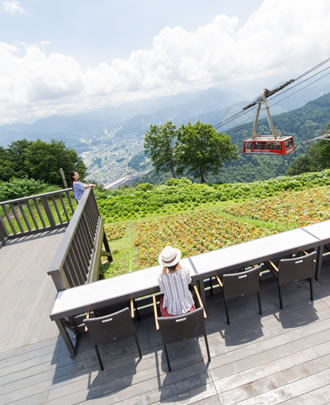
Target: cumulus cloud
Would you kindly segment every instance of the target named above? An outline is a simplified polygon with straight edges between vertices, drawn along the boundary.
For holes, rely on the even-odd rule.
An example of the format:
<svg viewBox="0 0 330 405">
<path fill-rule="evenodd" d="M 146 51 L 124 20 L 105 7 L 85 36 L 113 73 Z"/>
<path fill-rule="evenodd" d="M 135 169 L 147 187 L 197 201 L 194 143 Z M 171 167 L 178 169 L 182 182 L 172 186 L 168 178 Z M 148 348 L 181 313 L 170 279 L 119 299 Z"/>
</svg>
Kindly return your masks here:
<svg viewBox="0 0 330 405">
<path fill-rule="evenodd" d="M 1 5 L 4 12 L 10 15 L 13 15 L 24 14 L 25 12 L 24 8 L 21 5 L 19 0 L 3 0 Z"/>
<path fill-rule="evenodd" d="M 210 23 L 200 27 L 194 31 L 188 31 L 181 27 L 165 28 L 154 38 L 151 50 L 135 50 L 127 59 L 117 59 L 85 69 L 72 57 L 58 53 L 50 53 L 42 46 L 23 44 L 15 45 L 0 43 L 0 118 L 2 123 L 41 117 L 52 114 L 70 113 L 141 98 L 177 93 L 182 91 L 217 86 L 229 87 L 239 93 L 241 86 L 255 80 L 260 81 L 260 89 L 272 85 L 275 77 L 293 78 L 330 55 L 330 4 L 328 0 L 315 0 L 311 2 L 304 2 L 296 0 L 265 0 L 244 25 L 240 25 L 237 18 L 223 15 L 216 16 Z"/>
</svg>

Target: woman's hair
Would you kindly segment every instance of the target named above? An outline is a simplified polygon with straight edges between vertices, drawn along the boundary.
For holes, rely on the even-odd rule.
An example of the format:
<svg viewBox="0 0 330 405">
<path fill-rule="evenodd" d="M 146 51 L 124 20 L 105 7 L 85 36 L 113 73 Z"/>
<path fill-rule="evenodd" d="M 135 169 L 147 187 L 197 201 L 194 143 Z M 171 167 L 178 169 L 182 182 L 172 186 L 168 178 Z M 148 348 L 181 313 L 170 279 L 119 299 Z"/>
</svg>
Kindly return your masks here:
<svg viewBox="0 0 330 405">
<path fill-rule="evenodd" d="M 70 175 L 71 181 L 73 183 L 75 181 L 73 177 L 74 177 L 74 176 L 77 172 L 76 171 L 72 171 Z"/>
<path fill-rule="evenodd" d="M 172 266 L 168 267 L 167 267 L 169 271 L 173 271 L 177 269 L 176 268 L 178 264 L 178 263 Z"/>
</svg>

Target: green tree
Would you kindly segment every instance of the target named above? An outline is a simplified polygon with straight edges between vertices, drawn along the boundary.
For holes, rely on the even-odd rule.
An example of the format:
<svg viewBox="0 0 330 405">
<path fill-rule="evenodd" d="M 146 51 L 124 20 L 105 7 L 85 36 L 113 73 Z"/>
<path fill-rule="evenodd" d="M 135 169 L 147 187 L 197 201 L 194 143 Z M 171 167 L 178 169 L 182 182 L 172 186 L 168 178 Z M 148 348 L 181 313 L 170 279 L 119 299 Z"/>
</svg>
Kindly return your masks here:
<svg viewBox="0 0 330 405">
<path fill-rule="evenodd" d="M 58 169 L 63 168 L 65 174 L 69 185 L 70 183 L 70 175 L 71 171 L 78 171 L 82 180 L 86 173 L 86 168 L 82 160 L 74 150 L 66 147 L 62 141 L 58 141 L 52 140 L 49 144 L 40 140 L 30 141 L 24 139 L 11 143 L 6 151 L 8 164 L 11 168 L 11 177 L 23 178 L 27 177 L 50 184 L 62 185 L 62 180 Z M 2 176 L 1 179 L 7 180 L 9 179 Z M 0 154 L 1 157 L 1 149 Z"/>
<path fill-rule="evenodd" d="M 8 157 L 12 163 L 12 167 L 14 172 L 14 177 L 21 178 L 30 177 L 29 168 L 29 164 L 27 160 L 27 156 L 26 155 L 28 150 L 32 143 L 32 141 L 28 141 L 27 139 L 23 139 L 12 142 L 9 146 L 7 150 L 8 154 Z"/>
<path fill-rule="evenodd" d="M 26 155 L 29 165 L 30 177 L 36 179 L 41 180 L 47 183 L 52 184 L 62 185 L 62 180 L 59 172 L 59 168 L 63 168 L 65 174 L 68 182 L 70 185 L 70 175 L 71 171 L 78 171 L 82 179 L 86 173 L 86 168 L 82 160 L 73 149 L 67 148 L 63 142 L 52 140 L 49 144 L 40 140 L 37 140 L 31 144 L 27 151 Z"/>
<path fill-rule="evenodd" d="M 144 147 L 145 153 L 151 160 L 157 172 L 170 172 L 174 179 L 176 176 L 176 163 L 174 155 L 175 141 L 177 134 L 176 127 L 170 120 L 163 125 L 150 125 L 149 131 L 145 134 Z"/>
<path fill-rule="evenodd" d="M 330 168 L 330 140 L 320 140 L 315 143 L 308 148 L 305 154 L 300 156 L 295 160 L 287 171 L 286 175 L 296 175 L 307 172 L 320 171 L 325 169 Z M 330 123 L 328 126 L 328 131 L 330 128 Z"/>
<path fill-rule="evenodd" d="M 206 175 L 208 172 L 215 173 L 221 168 L 226 161 L 238 158 L 237 149 L 236 145 L 232 144 L 230 137 L 216 131 L 211 124 L 205 124 L 198 121 L 194 124 L 182 125 L 178 132 L 177 145 L 176 144 L 175 157 L 184 169 L 180 168 L 179 172 L 187 171 L 189 173 L 199 177 L 202 183 L 206 182 Z"/>
<path fill-rule="evenodd" d="M 13 166 L 13 162 L 10 160 L 8 150 L 2 147 L 0 147 L 0 163 L 1 161 L 0 170 L 0 181 L 7 181 L 12 177 L 15 175 L 14 169 Z"/>
</svg>

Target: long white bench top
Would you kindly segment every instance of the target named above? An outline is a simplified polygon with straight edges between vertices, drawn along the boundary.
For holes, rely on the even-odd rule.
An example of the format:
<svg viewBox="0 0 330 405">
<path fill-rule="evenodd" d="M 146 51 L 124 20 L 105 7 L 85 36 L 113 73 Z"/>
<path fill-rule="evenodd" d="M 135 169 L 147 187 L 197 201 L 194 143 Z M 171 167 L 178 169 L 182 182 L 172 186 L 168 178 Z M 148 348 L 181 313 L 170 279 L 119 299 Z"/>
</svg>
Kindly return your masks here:
<svg viewBox="0 0 330 405">
<path fill-rule="evenodd" d="M 246 242 L 195 256 L 189 259 L 182 259 L 182 265 L 188 268 L 193 279 L 200 279 L 217 271 L 221 273 L 250 264 L 256 263 L 275 258 L 295 251 L 299 249 L 306 249 L 320 245 L 320 240 L 302 229 L 301 228 Z M 161 271 L 161 266 L 155 266 L 149 268 L 104 280 L 99 281 L 62 291 L 57 294 L 54 306 L 50 316 L 52 320 L 60 319 L 67 316 L 81 313 L 88 310 L 148 294 L 158 291 L 158 278 Z"/>
<path fill-rule="evenodd" d="M 326 221 L 310 225 L 307 226 L 302 228 L 302 229 L 316 237 L 324 243 L 330 243 L 330 220 Z"/>
<path fill-rule="evenodd" d="M 288 254 L 293 252 L 298 249 L 306 249 L 317 245 L 318 239 L 299 228 L 296 229 L 242 243 L 214 251 L 198 255 L 191 258 L 193 264 L 198 271 L 198 275 L 206 276 L 217 271 L 229 271 L 236 268 L 276 258 L 280 254 Z"/>
</svg>

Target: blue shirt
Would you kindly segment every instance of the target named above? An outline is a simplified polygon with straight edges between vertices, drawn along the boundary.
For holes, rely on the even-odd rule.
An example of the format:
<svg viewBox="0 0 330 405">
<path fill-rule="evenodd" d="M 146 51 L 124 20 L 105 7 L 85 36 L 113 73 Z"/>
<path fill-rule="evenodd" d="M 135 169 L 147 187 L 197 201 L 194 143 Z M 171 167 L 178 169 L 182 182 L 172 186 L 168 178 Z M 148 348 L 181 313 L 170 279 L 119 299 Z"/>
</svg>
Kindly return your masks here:
<svg viewBox="0 0 330 405">
<path fill-rule="evenodd" d="M 73 185 L 74 198 L 78 201 L 80 200 L 85 189 L 84 185 L 79 181 L 80 182 L 74 182 Z"/>
</svg>

